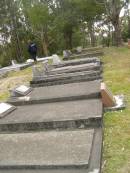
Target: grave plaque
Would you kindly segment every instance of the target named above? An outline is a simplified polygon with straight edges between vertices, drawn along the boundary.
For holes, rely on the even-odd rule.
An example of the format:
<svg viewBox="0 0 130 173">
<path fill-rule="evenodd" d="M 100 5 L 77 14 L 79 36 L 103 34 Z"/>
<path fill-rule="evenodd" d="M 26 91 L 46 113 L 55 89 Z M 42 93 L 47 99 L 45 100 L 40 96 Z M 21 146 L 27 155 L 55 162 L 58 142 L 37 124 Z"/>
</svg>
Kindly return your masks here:
<svg viewBox="0 0 130 173">
<path fill-rule="evenodd" d="M 0 118 L 2 118 L 6 115 L 11 112 L 15 109 L 16 109 L 16 107 L 11 105 L 7 103 L 0 103 Z"/>
<path fill-rule="evenodd" d="M 16 97 L 20 96 L 24 96 L 28 94 L 32 91 L 32 88 L 24 85 L 22 85 L 18 87 L 11 91 L 11 96 Z"/>
</svg>

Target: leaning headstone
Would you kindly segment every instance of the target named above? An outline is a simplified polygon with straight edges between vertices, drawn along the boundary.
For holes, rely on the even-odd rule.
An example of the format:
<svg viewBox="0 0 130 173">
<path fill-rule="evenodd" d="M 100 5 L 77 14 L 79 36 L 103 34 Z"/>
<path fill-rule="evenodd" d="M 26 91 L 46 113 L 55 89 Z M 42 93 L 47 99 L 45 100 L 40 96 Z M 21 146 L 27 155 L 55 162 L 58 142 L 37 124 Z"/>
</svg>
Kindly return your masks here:
<svg viewBox="0 0 130 173">
<path fill-rule="evenodd" d="M 34 65 L 32 69 L 33 73 L 33 79 L 38 79 L 36 78 L 42 77 L 47 74 L 49 70 L 48 65 L 48 61 L 43 61 L 42 64 Z"/>
<path fill-rule="evenodd" d="M 7 103 L 3 103 L 5 102 L 1 103 L 0 104 L 0 118 L 2 118 L 11 112 L 16 109 L 16 107 Z"/>
<path fill-rule="evenodd" d="M 72 54 L 73 53 L 69 50 L 65 50 L 63 51 L 63 55 L 64 59 L 63 57 L 64 60 L 69 58 Z"/>
<path fill-rule="evenodd" d="M 11 62 L 13 67 L 14 66 L 18 64 L 16 60 L 12 60 Z"/>
<path fill-rule="evenodd" d="M 109 90 L 105 84 L 106 83 L 101 83 L 101 94 L 103 105 L 106 107 L 112 107 L 116 105 L 115 99 L 114 98 L 110 90 Z"/>
<path fill-rule="evenodd" d="M 76 48 L 77 52 L 77 53 L 81 53 L 82 51 L 82 47 L 80 46 Z"/>
<path fill-rule="evenodd" d="M 52 56 L 53 60 L 53 64 L 56 65 L 60 64 L 61 62 L 61 60 L 59 56 L 55 54 L 53 55 Z"/>
<path fill-rule="evenodd" d="M 28 94 L 32 91 L 32 88 L 24 85 L 21 85 L 19 86 L 14 89 L 10 91 L 12 97 L 26 96 Z"/>
</svg>

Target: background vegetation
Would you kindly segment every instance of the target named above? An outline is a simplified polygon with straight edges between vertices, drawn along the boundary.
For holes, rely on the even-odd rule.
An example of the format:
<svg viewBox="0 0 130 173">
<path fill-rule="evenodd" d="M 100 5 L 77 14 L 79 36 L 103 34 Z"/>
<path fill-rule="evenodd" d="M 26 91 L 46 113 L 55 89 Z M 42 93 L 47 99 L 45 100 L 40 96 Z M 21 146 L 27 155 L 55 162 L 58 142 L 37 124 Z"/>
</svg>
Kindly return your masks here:
<svg viewBox="0 0 130 173">
<path fill-rule="evenodd" d="M 77 46 L 83 46 L 83 47 L 100 45 L 107 46 L 113 45 L 118 46 L 122 45 L 122 41 L 127 41 L 130 35 L 130 25 L 129 4 L 129 0 L 10 0 L 1 0 L 0 3 L 0 56 L 0 65 L 3 66 L 9 65 L 12 59 L 15 59 L 20 62 L 25 61 L 29 56 L 27 52 L 28 40 L 34 41 L 37 43 L 38 47 L 39 56 L 45 56 L 50 55 L 54 53 L 61 53 L 65 49 L 71 49 Z M 124 11 L 123 17 L 120 15 L 122 10 Z"/>
</svg>

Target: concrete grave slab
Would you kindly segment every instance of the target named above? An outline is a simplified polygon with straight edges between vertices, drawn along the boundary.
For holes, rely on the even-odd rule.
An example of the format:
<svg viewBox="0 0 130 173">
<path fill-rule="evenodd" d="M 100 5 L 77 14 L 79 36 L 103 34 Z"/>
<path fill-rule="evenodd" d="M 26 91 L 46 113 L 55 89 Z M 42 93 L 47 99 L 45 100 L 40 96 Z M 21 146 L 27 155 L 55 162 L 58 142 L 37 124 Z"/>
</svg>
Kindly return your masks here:
<svg viewBox="0 0 130 173">
<path fill-rule="evenodd" d="M 68 58 L 64 58 L 64 60 L 68 60 L 81 58 L 85 58 L 90 57 L 88 58 L 93 57 L 98 57 L 103 55 L 103 52 L 101 51 L 94 51 L 92 52 L 84 53 L 77 55 L 77 54 L 69 56 Z"/>
<path fill-rule="evenodd" d="M 2 118 L 11 112 L 16 109 L 16 107 L 7 103 L 3 103 L 5 102 L 1 103 L 0 104 L 0 118 Z"/>
<path fill-rule="evenodd" d="M 0 159 L 0 168 L 40 168 L 44 169 L 45 168 L 81 168 L 79 167 L 88 168 L 89 166 L 89 161 L 91 153 L 93 138 L 94 132 L 93 128 L 89 130 L 85 130 L 65 131 L 58 131 L 40 132 L 30 133 L 8 134 L 0 134 L 0 146 L 1 150 Z"/>
<path fill-rule="evenodd" d="M 69 73 L 76 72 L 85 71 L 96 70 L 94 71 L 99 70 L 101 70 L 102 69 L 102 65 L 101 67 L 100 63 L 96 62 L 96 63 L 83 64 L 72 66 L 67 66 L 53 69 L 48 72 L 48 74 L 52 74 L 65 73 Z"/>
<path fill-rule="evenodd" d="M 55 85 L 68 83 L 72 83 L 87 81 L 91 81 L 95 80 L 102 79 L 101 73 L 102 72 L 98 70 L 96 71 L 85 71 L 81 72 L 69 73 L 60 74 L 52 75 L 47 75 L 43 77 L 41 77 L 33 78 L 33 79 L 30 83 L 31 86 L 34 87 L 44 86 Z"/>
<path fill-rule="evenodd" d="M 34 88 L 32 92 L 26 97 L 18 97 L 20 98 L 15 97 L 11 97 L 8 101 L 8 103 L 10 103 L 14 105 L 18 105 L 35 104 L 41 103 L 56 102 L 60 101 L 79 100 L 86 99 L 99 98 L 100 96 L 100 81 L 98 80 L 94 81 L 84 82 L 77 83 L 73 83 L 61 85 L 57 85 L 42 87 Z"/>
<path fill-rule="evenodd" d="M 67 66 L 73 66 L 71 65 L 75 66 L 73 65 L 86 64 L 98 62 L 100 63 L 100 59 L 95 57 L 91 58 L 87 58 L 77 59 L 65 61 L 63 61 L 59 64 L 55 65 L 54 64 L 50 66 L 57 68 Z"/>
<path fill-rule="evenodd" d="M 37 168 L 33 169 L 29 168 L 23 169 L 13 168 L 7 169 L 9 168 L 1 169 L 0 168 L 0 173 L 37 173 L 35 172 L 40 173 L 89 173 L 95 171 L 93 170 L 98 170 L 99 172 L 97 173 L 101 173 L 101 167 L 102 151 L 102 128 L 96 128 L 95 130 L 94 128 L 94 133 L 92 145 L 91 152 L 89 160 L 88 168 L 80 168 L 82 167 L 78 168 L 77 167 L 75 168 L 71 168 L 71 169 L 66 167 L 66 170 L 65 168 L 61 168 L 55 169 L 57 168 L 49 169 L 39 169 Z M 87 139 L 86 137 L 86 141 L 87 143 Z M 75 144 L 74 145 L 75 147 Z"/>
<path fill-rule="evenodd" d="M 9 132 L 14 131 L 25 131 L 34 130 L 61 129 L 70 129 L 79 128 L 98 127 L 102 125 L 102 103 L 100 99 L 92 99 L 88 100 L 82 100 L 70 101 L 60 102 L 48 103 L 32 105 L 20 106 L 18 106 L 16 110 L 11 113 L 7 116 L 0 120 L 0 132 L 5 132 L 5 131 Z"/>
</svg>

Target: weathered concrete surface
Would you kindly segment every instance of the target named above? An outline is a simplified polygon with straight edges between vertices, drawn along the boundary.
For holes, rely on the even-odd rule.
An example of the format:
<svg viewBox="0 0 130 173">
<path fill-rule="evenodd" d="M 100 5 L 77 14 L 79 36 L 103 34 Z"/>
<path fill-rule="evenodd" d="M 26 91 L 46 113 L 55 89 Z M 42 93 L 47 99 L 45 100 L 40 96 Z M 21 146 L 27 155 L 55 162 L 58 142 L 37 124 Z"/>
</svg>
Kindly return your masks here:
<svg viewBox="0 0 130 173">
<path fill-rule="evenodd" d="M 90 52 L 81 54 L 76 55 L 78 54 L 74 55 L 73 55 L 67 58 L 64 58 L 64 60 L 68 60 L 81 58 L 85 58 L 90 57 L 88 58 L 93 57 L 98 57 L 103 55 L 103 52 L 101 51 L 92 51 L 94 52 Z"/>
<path fill-rule="evenodd" d="M 85 169 L 81 168 L 82 169 L 78 168 L 70 168 L 72 169 L 67 168 L 69 169 L 65 168 L 67 169 L 62 168 L 56 169 L 0 169 L 0 173 L 37 173 L 35 172 L 40 173 L 89 173 L 93 171 L 93 173 L 95 173 L 94 171 L 95 169 L 99 171 L 98 173 L 100 173 L 101 169 L 101 165 L 102 149 L 102 128 L 99 128 L 95 129 L 94 133 L 92 149 L 91 148 L 91 153 L 89 161 L 89 167 Z M 87 142 L 87 139 L 86 140 Z M 75 144 L 74 145 L 75 147 Z"/>
<path fill-rule="evenodd" d="M 18 71 L 26 68 L 32 65 L 32 63 L 27 63 L 23 64 L 18 64 L 5 67 L 1 68 L 0 71 L 0 76 L 7 73 L 11 71 Z"/>
<path fill-rule="evenodd" d="M 63 129 L 86 128 L 90 127 L 101 126 L 102 124 L 102 103 L 100 99 L 91 99 L 89 100 L 85 100 L 58 102 L 41 104 L 22 106 L 18 106 L 16 110 L 9 114 L 7 116 L 0 120 L 0 132 L 13 131 L 23 131 L 34 130 L 38 130 L 43 129 L 41 130 L 50 129 Z"/>
<path fill-rule="evenodd" d="M 95 57 L 91 58 L 87 58 L 77 59 L 65 61 L 63 61 L 60 63 L 56 65 L 52 65 L 49 67 L 53 67 L 57 68 L 67 66 L 72 66 L 82 64 L 96 63 L 96 62 L 100 63 L 100 59 Z"/>
<path fill-rule="evenodd" d="M 93 136 L 94 130 L 77 130 L 75 131 L 59 131 L 42 132 L 30 133 L 8 134 L 0 134 L 0 149 L 1 147 L 0 156 L 0 168 L 8 167 L 9 168 L 13 167 L 14 168 L 45 168 L 74 167 L 83 167 L 87 168 L 89 165 L 89 160 L 92 146 Z"/>
<path fill-rule="evenodd" d="M 25 97 L 12 97 L 7 101 L 10 103 L 14 105 L 20 105 L 31 104 L 44 103 L 51 102 L 66 101 L 73 100 L 84 99 L 99 98 L 100 96 L 100 85 L 101 85 L 99 80 L 95 80 L 97 81 L 82 82 L 78 83 L 73 83 L 61 85 L 57 85 L 42 87 L 34 88 L 30 94 L 29 94 Z"/>
<path fill-rule="evenodd" d="M 55 85 L 69 83 L 74 83 L 84 81 L 91 81 L 95 80 L 102 79 L 101 72 L 101 71 L 96 70 L 98 71 L 85 71 L 81 72 L 69 73 L 59 74 L 53 75 L 49 75 L 47 76 L 34 78 L 30 83 L 31 86 L 34 87 L 44 86 Z"/>
<path fill-rule="evenodd" d="M 103 48 L 100 46 L 96 47 L 84 48 L 83 47 L 82 52 L 89 52 L 102 51 L 103 53 Z"/>
<path fill-rule="evenodd" d="M 87 71 L 94 70 L 92 71 L 96 70 L 94 71 L 98 70 L 102 70 L 102 68 L 100 64 L 101 63 L 96 62 L 96 63 L 83 64 L 72 66 L 68 66 L 56 68 L 49 71 L 48 74 L 53 75 L 53 74 L 64 73 L 73 73 L 71 72 L 75 73 L 73 72 Z"/>
</svg>

